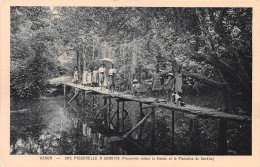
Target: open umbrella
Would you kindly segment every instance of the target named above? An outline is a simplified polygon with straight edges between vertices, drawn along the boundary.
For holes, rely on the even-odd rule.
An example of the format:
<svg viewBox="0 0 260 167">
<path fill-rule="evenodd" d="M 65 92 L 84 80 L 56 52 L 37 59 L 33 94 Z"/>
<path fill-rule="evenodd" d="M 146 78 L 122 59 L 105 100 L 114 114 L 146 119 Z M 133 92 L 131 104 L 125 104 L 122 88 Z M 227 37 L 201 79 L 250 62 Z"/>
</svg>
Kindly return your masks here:
<svg viewBox="0 0 260 167">
<path fill-rule="evenodd" d="M 113 59 L 108 58 L 104 58 L 99 60 L 100 62 L 100 64 L 104 64 L 106 67 L 107 68 L 112 66 L 112 64 L 114 64 L 112 60 Z"/>
<path fill-rule="evenodd" d="M 101 59 L 95 60 L 91 62 L 88 64 L 87 65 L 87 69 L 92 68 L 90 69 L 94 69 L 96 67 L 100 67 L 101 64 L 104 64 L 106 67 L 107 68 L 111 67 L 113 63 L 112 59 L 108 58 L 105 58 Z"/>
</svg>

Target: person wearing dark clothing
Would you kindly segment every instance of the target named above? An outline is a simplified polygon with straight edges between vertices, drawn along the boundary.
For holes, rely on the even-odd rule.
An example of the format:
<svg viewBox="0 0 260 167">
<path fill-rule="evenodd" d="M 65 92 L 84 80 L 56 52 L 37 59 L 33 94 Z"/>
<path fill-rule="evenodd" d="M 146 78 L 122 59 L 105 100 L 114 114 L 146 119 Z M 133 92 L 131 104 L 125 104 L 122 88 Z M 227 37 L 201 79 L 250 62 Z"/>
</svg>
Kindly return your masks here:
<svg viewBox="0 0 260 167">
<path fill-rule="evenodd" d="M 109 92 L 114 92 L 115 88 L 115 79 L 116 69 L 115 69 L 113 64 L 112 63 L 112 67 L 109 71 L 109 75 L 108 84 Z"/>
<path fill-rule="evenodd" d="M 134 78 L 133 83 L 133 95 L 137 97 L 138 98 L 140 98 L 140 90 L 141 92 L 140 88 L 141 90 L 141 85 L 136 78 L 135 80 Z"/>
<path fill-rule="evenodd" d="M 109 73 L 108 84 L 109 92 L 114 92 L 115 86 L 115 84 L 114 75 L 110 74 Z"/>
</svg>

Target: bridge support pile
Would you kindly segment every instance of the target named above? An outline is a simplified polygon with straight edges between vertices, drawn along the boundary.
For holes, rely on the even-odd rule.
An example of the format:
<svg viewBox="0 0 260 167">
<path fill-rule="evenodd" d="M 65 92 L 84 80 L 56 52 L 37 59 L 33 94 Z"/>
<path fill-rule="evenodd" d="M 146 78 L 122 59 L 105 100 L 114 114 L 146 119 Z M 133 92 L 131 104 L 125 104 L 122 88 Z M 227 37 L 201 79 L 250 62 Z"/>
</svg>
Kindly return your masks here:
<svg viewBox="0 0 260 167">
<path fill-rule="evenodd" d="M 227 120 L 251 123 L 251 117 L 231 114 L 215 111 L 214 109 L 204 108 L 196 106 L 190 106 L 182 107 L 159 102 L 155 102 L 155 100 L 150 98 L 141 98 L 139 99 L 133 96 L 119 93 L 110 93 L 105 90 L 101 90 L 97 89 L 69 83 L 68 86 L 75 89 L 73 96 L 68 102 L 72 109 L 80 115 L 90 115 L 92 119 L 96 124 L 94 125 L 88 125 L 95 130 L 99 131 L 96 127 L 103 128 L 102 133 L 104 133 L 108 136 L 114 136 L 114 139 L 123 147 L 124 144 L 134 148 L 133 154 L 156 154 L 155 137 L 155 132 L 156 116 L 155 118 L 156 108 L 163 108 L 172 112 L 171 117 L 172 126 L 171 124 L 172 133 L 171 146 L 172 154 L 177 154 L 174 141 L 175 141 L 175 115 L 176 111 L 190 114 L 189 119 L 190 119 L 189 130 L 191 145 L 190 154 L 201 154 L 199 124 L 199 118 L 214 118 L 219 119 L 218 154 L 223 155 L 227 153 Z M 126 102 L 135 102 L 139 104 L 139 111 L 134 111 L 139 114 L 138 120 L 130 129 L 126 127 L 126 122 L 129 117 L 129 112 L 126 108 Z M 150 141 L 144 141 L 150 143 L 149 149 L 143 142 L 144 127 L 148 120 L 149 118 Z M 81 111 L 78 110 L 78 107 L 72 105 L 72 102 L 75 101 L 80 94 L 83 95 L 79 101 L 81 104 Z M 66 84 L 64 84 L 64 95 L 66 98 Z"/>
</svg>

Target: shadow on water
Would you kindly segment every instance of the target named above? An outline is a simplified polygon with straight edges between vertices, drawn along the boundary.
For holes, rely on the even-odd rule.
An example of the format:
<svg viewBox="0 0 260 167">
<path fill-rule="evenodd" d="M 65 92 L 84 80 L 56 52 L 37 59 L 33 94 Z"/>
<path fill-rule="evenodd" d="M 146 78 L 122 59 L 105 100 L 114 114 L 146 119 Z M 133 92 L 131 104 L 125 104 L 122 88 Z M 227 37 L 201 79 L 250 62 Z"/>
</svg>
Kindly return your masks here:
<svg viewBox="0 0 260 167">
<path fill-rule="evenodd" d="M 64 97 L 47 97 L 28 101 L 11 101 L 11 113 L 10 117 L 11 123 L 10 128 L 11 132 L 10 141 L 10 154 L 34 154 L 57 155 L 119 155 L 132 154 L 136 155 L 147 154 L 147 152 L 141 153 L 135 149 L 138 143 L 129 142 L 120 140 L 112 135 L 107 135 L 111 132 L 105 128 L 105 133 L 97 129 L 98 125 L 93 122 L 87 115 L 79 115 L 69 106 L 64 106 Z M 171 145 L 171 113 L 165 110 L 158 110 L 156 113 L 155 132 L 156 136 L 155 145 L 155 150 L 160 150 L 155 155 L 168 155 L 172 154 Z M 230 121 L 228 135 L 228 147 L 242 155 L 251 155 L 251 142 L 250 135 L 251 130 L 248 125 L 241 125 Z M 175 115 L 175 128 L 174 132 L 175 154 L 182 155 L 190 155 L 189 116 L 178 111 Z M 218 121 L 211 119 L 200 119 L 201 143 L 200 143 L 203 155 L 216 155 L 217 145 Z M 151 121 L 148 119 L 143 130 L 143 137 L 140 143 L 144 143 L 146 149 L 150 144 Z M 139 118 L 138 112 L 131 112 L 130 119 L 126 120 L 127 130 L 137 123 L 134 118 Z M 130 102 L 125 107 L 130 108 L 134 111 L 138 110 L 137 106 Z M 74 106 L 78 106 L 78 110 L 81 110 L 81 105 L 75 103 Z M 131 136 L 135 139 L 137 135 L 134 134 Z"/>
<path fill-rule="evenodd" d="M 11 101 L 11 111 L 10 120 L 11 118 L 10 154 L 36 154 L 59 155 L 94 155 L 103 154 L 107 155 L 116 154 L 126 154 L 122 149 L 118 148 L 114 144 L 109 141 L 110 138 L 100 134 L 100 133 L 94 131 L 86 125 L 85 121 L 78 118 L 77 113 L 73 112 L 68 107 L 64 108 L 64 102 L 62 97 L 49 97 L 44 99 L 32 100 L 30 102 L 22 101 Z"/>
</svg>

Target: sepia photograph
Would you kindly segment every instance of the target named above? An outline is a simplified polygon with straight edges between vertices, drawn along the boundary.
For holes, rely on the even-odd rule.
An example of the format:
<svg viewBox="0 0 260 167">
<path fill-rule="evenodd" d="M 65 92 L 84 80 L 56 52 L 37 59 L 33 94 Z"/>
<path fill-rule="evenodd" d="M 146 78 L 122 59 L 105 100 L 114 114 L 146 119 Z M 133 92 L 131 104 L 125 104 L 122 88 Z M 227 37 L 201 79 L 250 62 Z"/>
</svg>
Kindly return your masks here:
<svg viewBox="0 0 260 167">
<path fill-rule="evenodd" d="M 252 7 L 95 7 L 73 6 L 10 6 L 10 144 L 10 155 L 195 155 L 252 156 L 252 11 Z"/>
</svg>

